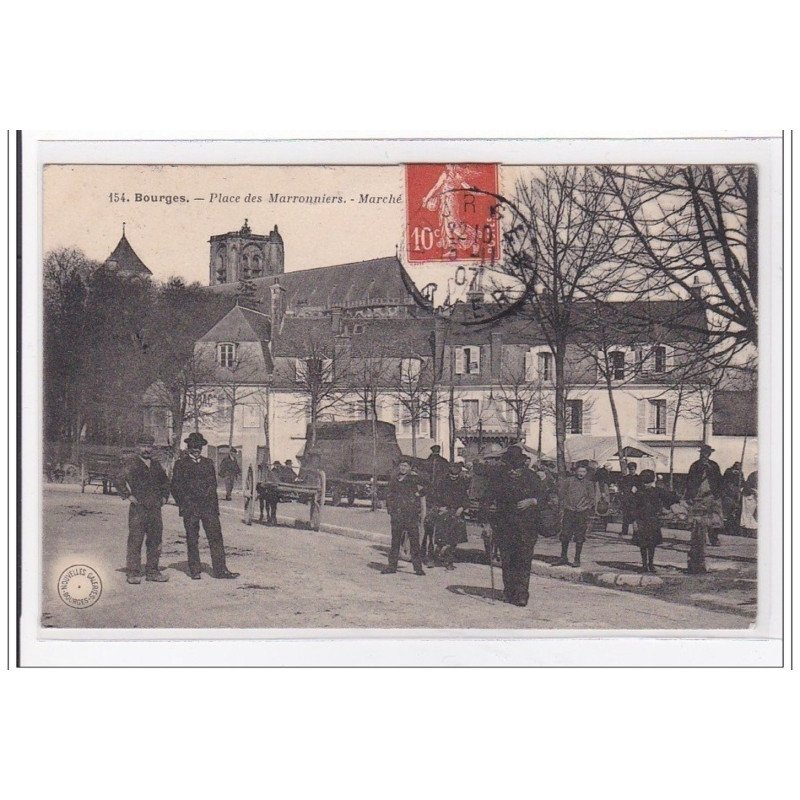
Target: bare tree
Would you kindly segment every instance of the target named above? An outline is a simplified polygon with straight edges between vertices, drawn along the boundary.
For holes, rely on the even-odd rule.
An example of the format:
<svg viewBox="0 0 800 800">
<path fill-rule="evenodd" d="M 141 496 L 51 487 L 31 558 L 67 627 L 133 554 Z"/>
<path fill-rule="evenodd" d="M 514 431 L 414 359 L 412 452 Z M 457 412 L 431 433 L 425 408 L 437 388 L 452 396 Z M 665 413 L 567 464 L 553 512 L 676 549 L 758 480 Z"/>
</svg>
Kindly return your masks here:
<svg viewBox="0 0 800 800">
<path fill-rule="evenodd" d="M 514 200 L 498 195 L 498 212 L 505 216 L 504 259 L 497 267 L 493 297 L 505 306 L 502 313 L 529 317 L 540 329 L 553 355 L 557 462 L 560 474 L 565 472 L 566 405 L 567 383 L 566 369 L 568 348 L 575 339 L 578 305 L 595 296 L 605 297 L 620 280 L 627 263 L 618 252 L 620 221 L 610 214 L 614 201 L 605 185 L 605 176 L 594 167 L 540 167 L 529 181 L 518 183 Z"/>
<path fill-rule="evenodd" d="M 399 405 L 402 420 L 411 427 L 412 455 L 416 457 L 417 438 L 421 423 L 426 419 L 431 420 L 436 412 L 437 394 L 434 388 L 434 369 L 430 359 L 418 357 L 400 359 L 389 387 L 389 394 Z"/>
<path fill-rule="evenodd" d="M 523 439 L 525 430 L 528 424 L 533 418 L 543 415 L 545 389 L 543 380 L 539 377 L 532 376 L 529 367 L 523 363 L 512 365 L 502 364 L 500 379 L 495 390 L 500 399 L 504 402 L 513 421 L 515 432 L 515 436 L 518 441 Z"/>
<path fill-rule="evenodd" d="M 744 346 L 757 344 L 758 324 L 758 190 L 756 168 L 746 165 L 601 167 L 606 186 L 618 204 L 612 215 L 624 223 L 623 235 L 629 244 L 639 272 L 643 271 L 651 291 L 659 290 L 681 296 L 692 293 L 705 310 L 707 326 L 685 319 L 673 322 L 673 327 L 709 337 L 719 351 L 724 349 L 739 352 Z"/>
<path fill-rule="evenodd" d="M 310 423 L 311 438 L 308 444 L 312 448 L 316 443 L 317 425 L 328 414 L 341 407 L 351 389 L 351 364 L 348 358 L 335 359 L 330 337 L 315 333 L 308 333 L 299 344 L 299 350 L 303 355 L 284 365 L 278 371 L 282 380 L 293 383 L 296 392 L 288 398 L 288 406 L 298 415 L 307 415 Z"/>
</svg>

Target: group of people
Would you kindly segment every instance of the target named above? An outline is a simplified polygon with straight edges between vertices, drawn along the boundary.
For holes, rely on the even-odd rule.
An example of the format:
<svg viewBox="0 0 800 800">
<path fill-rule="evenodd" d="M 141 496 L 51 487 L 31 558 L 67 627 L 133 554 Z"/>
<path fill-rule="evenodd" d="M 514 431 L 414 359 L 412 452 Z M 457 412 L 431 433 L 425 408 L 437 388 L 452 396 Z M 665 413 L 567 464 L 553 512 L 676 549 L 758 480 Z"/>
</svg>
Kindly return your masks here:
<svg viewBox="0 0 800 800">
<path fill-rule="evenodd" d="M 220 579 L 236 579 L 239 573 L 228 570 L 220 520 L 216 470 L 212 460 L 202 456 L 202 450 L 208 441 L 200 434 L 194 431 L 184 441 L 188 449 L 176 460 L 171 481 L 160 464 L 153 456 L 153 440 L 146 437 L 139 440 L 137 457 L 130 460 L 114 483 L 121 497 L 130 500 L 126 571 L 128 584 L 140 584 L 143 576 L 147 581 L 165 582 L 169 579 L 160 569 L 163 529 L 161 508 L 172 494 L 177 504 L 187 538 L 188 571 L 191 579 L 198 580 L 202 577 L 202 565 L 199 550 L 199 532 L 201 523 L 208 539 L 213 577 Z M 145 569 L 143 574 L 141 556 L 143 543 L 146 551 Z"/>
</svg>

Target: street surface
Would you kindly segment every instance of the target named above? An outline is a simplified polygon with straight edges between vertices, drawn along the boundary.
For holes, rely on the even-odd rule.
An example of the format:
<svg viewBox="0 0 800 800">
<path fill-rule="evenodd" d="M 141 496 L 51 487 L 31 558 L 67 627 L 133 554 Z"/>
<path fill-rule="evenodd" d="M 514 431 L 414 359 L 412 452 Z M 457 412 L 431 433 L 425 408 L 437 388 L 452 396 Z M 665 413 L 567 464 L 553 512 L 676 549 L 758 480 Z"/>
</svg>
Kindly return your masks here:
<svg viewBox="0 0 800 800">
<path fill-rule="evenodd" d="M 579 629 L 709 629 L 746 628 L 751 622 L 737 614 L 712 611 L 647 595 L 533 575 L 531 579 L 531 602 L 523 609 L 500 602 L 501 576 L 495 568 L 496 600 L 492 599 L 488 565 L 461 561 L 454 572 L 429 568 L 425 577 L 414 576 L 410 564 L 401 562 L 397 575 L 381 575 L 388 548 L 384 543 L 288 527 L 245 526 L 240 498 L 220 505 L 229 569 L 242 573 L 238 580 L 214 580 L 210 574 L 207 544 L 201 532 L 202 580 L 193 581 L 188 577 L 185 538 L 176 506 L 165 505 L 162 568 L 170 582 L 127 585 L 124 570 L 128 504 L 115 495 L 106 496 L 91 490 L 82 495 L 76 485 L 46 485 L 44 491 L 43 577 L 42 624 L 46 627 L 106 628 L 338 628 Z M 86 564 L 98 572 L 104 585 L 100 599 L 89 608 L 75 609 L 64 604 L 56 589 L 60 572 L 74 564 Z M 280 505 L 279 515 L 290 506 Z"/>
</svg>

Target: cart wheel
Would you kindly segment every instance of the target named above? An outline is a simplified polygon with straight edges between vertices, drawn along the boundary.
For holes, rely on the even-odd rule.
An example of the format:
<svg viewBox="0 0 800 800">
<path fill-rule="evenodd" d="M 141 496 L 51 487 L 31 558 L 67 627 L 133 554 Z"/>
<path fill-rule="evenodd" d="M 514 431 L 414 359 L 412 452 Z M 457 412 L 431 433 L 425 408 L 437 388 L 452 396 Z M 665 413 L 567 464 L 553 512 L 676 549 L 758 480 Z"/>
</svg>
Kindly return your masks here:
<svg viewBox="0 0 800 800">
<path fill-rule="evenodd" d="M 341 489 L 338 485 L 331 488 L 331 501 L 333 506 L 339 506 L 343 498 L 343 494 Z"/>
</svg>

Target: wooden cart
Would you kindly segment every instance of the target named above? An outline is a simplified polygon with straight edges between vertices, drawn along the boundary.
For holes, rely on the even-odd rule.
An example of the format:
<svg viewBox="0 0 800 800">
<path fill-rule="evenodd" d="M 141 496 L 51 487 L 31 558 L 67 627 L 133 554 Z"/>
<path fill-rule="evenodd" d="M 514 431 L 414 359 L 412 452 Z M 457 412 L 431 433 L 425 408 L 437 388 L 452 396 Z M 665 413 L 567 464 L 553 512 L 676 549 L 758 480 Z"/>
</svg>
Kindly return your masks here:
<svg viewBox="0 0 800 800">
<path fill-rule="evenodd" d="M 296 494 L 301 498 L 307 498 L 309 509 L 309 526 L 312 530 L 319 531 L 321 524 L 325 498 L 326 486 L 326 476 L 324 470 L 307 469 L 299 482 L 281 482 L 270 484 L 275 488 Z M 252 524 L 256 500 L 254 470 L 252 465 L 248 467 L 244 493 L 245 517 L 244 521 L 248 525 Z"/>
</svg>

